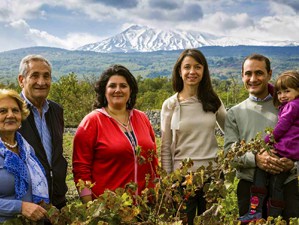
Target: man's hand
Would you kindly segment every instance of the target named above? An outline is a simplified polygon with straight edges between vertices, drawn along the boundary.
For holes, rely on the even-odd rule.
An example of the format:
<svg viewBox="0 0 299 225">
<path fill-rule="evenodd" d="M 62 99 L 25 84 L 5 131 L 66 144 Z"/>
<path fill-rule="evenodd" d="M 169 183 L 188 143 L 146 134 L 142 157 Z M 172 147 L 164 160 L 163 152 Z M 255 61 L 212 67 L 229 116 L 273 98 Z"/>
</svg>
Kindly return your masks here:
<svg viewBox="0 0 299 225">
<path fill-rule="evenodd" d="M 265 151 L 260 154 L 261 153 L 257 153 L 255 158 L 256 160 L 256 164 L 260 169 L 264 170 L 269 173 L 274 174 L 278 174 L 284 171 L 288 171 L 292 169 L 294 165 L 293 161 L 289 159 L 285 158 L 280 158 L 274 154 L 277 152 L 274 150 L 272 150 L 270 155 L 267 151 Z"/>
<path fill-rule="evenodd" d="M 283 157 L 284 158 L 280 158 L 280 162 L 284 165 L 283 167 L 285 172 L 290 171 L 294 166 L 294 162 L 290 159 Z"/>
</svg>

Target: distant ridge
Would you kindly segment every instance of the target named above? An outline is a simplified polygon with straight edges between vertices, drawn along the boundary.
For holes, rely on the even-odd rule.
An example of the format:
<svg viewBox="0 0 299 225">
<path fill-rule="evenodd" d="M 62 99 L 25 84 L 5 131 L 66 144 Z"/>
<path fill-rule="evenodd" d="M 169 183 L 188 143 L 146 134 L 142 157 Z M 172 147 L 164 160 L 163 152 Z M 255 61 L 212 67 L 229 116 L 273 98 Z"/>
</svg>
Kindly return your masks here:
<svg viewBox="0 0 299 225">
<path fill-rule="evenodd" d="M 87 77 L 91 78 L 99 76 L 105 68 L 115 63 L 124 65 L 128 67 L 136 77 L 139 76 L 150 78 L 162 76 L 170 77 L 174 65 L 179 55 L 182 50 L 145 52 L 109 53 L 102 53 L 91 51 L 72 51 L 63 49 L 47 47 L 32 47 L 28 48 L 23 48 L 4 52 L 0 52 L 0 83 L 4 84 L 10 81 L 16 82 L 20 60 L 27 54 L 40 54 L 49 59 L 53 66 L 53 82 L 57 81 L 60 77 L 74 72 L 79 78 Z M 271 59 L 274 76 L 286 70 L 292 69 L 299 70 L 299 46 L 288 46 L 284 47 L 272 46 L 204 46 L 199 48 L 206 57 L 209 65 L 209 69 L 213 78 L 228 79 L 232 76 L 239 77 L 240 67 L 244 58 L 248 55 L 254 53 L 259 53 L 265 55 Z"/>
<path fill-rule="evenodd" d="M 230 37 L 217 36 L 200 32 L 189 32 L 174 30 L 165 31 L 163 30 L 150 28 L 146 26 L 134 25 L 124 31 L 112 37 L 99 42 L 88 44 L 78 48 L 77 50 L 107 53 L 126 52 L 141 52 L 166 51 L 177 50 L 189 48 L 197 48 L 205 46 L 238 46 L 242 45 L 251 46 L 299 46 L 299 42 L 283 41 L 278 42 L 276 41 L 269 41 L 267 42 L 244 38 L 242 39 L 238 39 Z"/>
</svg>

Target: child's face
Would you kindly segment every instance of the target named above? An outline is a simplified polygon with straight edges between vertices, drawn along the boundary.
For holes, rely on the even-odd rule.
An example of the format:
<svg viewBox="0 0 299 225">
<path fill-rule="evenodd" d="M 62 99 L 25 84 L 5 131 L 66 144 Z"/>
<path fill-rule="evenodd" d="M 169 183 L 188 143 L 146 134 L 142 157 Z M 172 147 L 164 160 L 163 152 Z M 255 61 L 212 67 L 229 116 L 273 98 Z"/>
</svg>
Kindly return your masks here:
<svg viewBox="0 0 299 225">
<path fill-rule="evenodd" d="M 299 96 L 299 89 L 288 88 L 286 89 L 281 89 L 277 91 L 278 98 L 279 102 L 284 103 L 284 102 L 288 102 L 292 100 L 293 100 Z"/>
</svg>

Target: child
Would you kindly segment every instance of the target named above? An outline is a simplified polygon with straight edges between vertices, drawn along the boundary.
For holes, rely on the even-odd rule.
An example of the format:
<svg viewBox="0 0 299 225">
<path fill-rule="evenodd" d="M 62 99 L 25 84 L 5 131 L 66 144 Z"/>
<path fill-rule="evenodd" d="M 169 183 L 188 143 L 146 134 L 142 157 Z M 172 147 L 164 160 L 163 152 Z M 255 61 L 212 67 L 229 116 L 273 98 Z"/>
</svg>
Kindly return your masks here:
<svg viewBox="0 0 299 225">
<path fill-rule="evenodd" d="M 265 137 L 265 142 L 274 146 L 277 156 L 281 157 L 285 157 L 294 161 L 299 160 L 299 73 L 296 71 L 286 71 L 279 76 L 276 81 L 273 99 L 274 105 L 279 108 L 278 121 L 273 131 L 274 143 L 272 143 L 269 135 Z M 290 174 L 290 172 L 283 172 L 274 175 L 258 168 L 255 170 L 255 175 L 251 192 L 251 198 L 249 210 L 245 215 L 238 218 L 242 223 L 246 223 L 257 220 L 262 218 L 262 213 L 263 203 L 268 192 L 266 186 L 269 183 L 269 200 L 267 205 L 268 211 L 268 216 L 277 217 L 281 214 L 284 207 L 283 190 L 283 185 L 285 181 Z"/>
</svg>

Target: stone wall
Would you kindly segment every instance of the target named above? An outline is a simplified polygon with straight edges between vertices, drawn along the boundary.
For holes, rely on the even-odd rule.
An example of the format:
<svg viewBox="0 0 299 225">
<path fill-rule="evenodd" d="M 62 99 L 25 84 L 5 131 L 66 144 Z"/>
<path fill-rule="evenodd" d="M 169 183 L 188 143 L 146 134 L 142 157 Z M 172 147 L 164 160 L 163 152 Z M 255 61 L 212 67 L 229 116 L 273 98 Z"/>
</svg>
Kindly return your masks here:
<svg viewBox="0 0 299 225">
<path fill-rule="evenodd" d="M 150 111 L 145 111 L 145 112 L 147 115 L 151 123 L 156 135 L 156 137 L 160 137 L 161 136 L 160 127 L 160 110 L 148 110 Z"/>
</svg>

